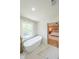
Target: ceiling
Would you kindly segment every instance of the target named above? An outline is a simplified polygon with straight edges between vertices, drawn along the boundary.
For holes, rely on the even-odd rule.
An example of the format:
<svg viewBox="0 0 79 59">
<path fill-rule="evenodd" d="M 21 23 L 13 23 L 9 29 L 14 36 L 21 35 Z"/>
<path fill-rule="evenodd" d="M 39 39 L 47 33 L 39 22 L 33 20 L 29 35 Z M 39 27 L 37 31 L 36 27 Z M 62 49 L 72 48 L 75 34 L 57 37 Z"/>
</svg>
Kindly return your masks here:
<svg viewBox="0 0 79 59">
<path fill-rule="evenodd" d="M 59 4 L 58 0 L 55 1 L 57 2 L 53 5 L 52 6 L 50 0 L 21 0 L 21 16 L 26 17 L 30 19 L 38 21 L 41 20 L 47 20 L 45 19 L 52 20 L 57 20 L 58 22 L 59 10 L 59 6 L 58 2 Z M 33 10 L 32 11 L 32 9 L 33 9 Z"/>
</svg>

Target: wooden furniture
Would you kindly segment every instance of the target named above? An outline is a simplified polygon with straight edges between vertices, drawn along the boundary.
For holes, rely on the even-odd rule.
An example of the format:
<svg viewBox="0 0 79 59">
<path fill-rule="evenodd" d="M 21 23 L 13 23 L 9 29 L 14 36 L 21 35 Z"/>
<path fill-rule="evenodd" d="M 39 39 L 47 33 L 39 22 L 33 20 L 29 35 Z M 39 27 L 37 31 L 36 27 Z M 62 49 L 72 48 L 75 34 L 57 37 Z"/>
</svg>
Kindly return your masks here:
<svg viewBox="0 0 79 59">
<path fill-rule="evenodd" d="M 56 47 L 59 47 L 59 40 L 57 39 L 52 39 L 48 38 L 48 44 L 52 45 Z"/>
<path fill-rule="evenodd" d="M 56 47 L 59 47 L 59 24 L 57 23 L 49 23 L 48 26 L 48 44 L 52 45 Z"/>
</svg>

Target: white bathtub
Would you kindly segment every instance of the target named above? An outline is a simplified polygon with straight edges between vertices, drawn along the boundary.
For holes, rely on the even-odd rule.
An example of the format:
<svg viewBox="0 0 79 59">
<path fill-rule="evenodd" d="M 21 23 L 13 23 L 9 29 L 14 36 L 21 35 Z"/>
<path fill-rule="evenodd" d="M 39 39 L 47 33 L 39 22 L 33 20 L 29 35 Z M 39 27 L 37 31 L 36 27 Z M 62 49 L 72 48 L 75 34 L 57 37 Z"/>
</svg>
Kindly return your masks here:
<svg viewBox="0 0 79 59">
<path fill-rule="evenodd" d="M 24 43 L 24 46 L 26 50 L 28 53 L 33 51 L 34 50 L 38 47 L 39 47 L 40 44 L 42 40 L 42 37 L 41 36 L 37 36 L 35 37 L 31 39 L 30 39 Z"/>
</svg>

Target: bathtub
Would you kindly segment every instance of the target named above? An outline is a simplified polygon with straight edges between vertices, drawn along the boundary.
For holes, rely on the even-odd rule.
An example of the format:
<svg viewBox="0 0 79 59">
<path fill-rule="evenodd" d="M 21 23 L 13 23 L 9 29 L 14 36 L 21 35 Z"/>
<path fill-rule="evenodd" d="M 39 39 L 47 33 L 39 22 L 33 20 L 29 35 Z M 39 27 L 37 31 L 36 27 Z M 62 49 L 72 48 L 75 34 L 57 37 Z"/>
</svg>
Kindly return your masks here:
<svg viewBox="0 0 79 59">
<path fill-rule="evenodd" d="M 29 53 L 36 49 L 38 47 L 39 47 L 40 44 L 42 40 L 42 37 L 41 36 L 37 36 L 33 38 L 28 40 L 24 43 L 25 50 Z"/>
</svg>

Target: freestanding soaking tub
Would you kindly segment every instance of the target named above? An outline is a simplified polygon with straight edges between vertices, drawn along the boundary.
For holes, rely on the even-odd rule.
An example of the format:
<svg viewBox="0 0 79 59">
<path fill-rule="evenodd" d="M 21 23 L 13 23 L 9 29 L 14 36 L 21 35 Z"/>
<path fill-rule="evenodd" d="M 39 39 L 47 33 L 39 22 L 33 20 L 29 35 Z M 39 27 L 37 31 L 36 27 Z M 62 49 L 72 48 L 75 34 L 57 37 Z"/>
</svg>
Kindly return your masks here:
<svg viewBox="0 0 79 59">
<path fill-rule="evenodd" d="M 40 43 L 41 45 L 42 37 L 41 36 L 37 36 L 33 38 L 28 40 L 24 43 L 24 46 L 28 53 L 33 51 L 34 50 L 38 47 L 39 47 Z"/>
</svg>

